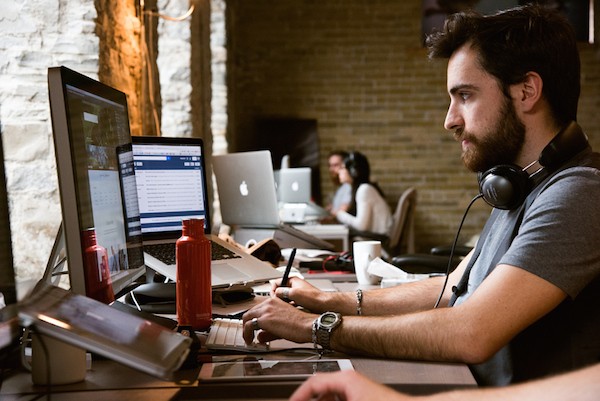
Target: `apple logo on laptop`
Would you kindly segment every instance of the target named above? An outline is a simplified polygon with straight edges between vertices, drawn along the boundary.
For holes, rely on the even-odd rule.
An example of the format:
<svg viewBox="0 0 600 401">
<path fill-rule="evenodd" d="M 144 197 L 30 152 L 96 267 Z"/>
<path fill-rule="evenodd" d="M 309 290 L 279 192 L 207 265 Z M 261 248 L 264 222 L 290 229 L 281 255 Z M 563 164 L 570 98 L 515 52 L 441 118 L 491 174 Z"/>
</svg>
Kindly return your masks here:
<svg viewBox="0 0 600 401">
<path fill-rule="evenodd" d="M 299 185 L 297 181 L 294 181 L 291 186 L 291 187 L 294 192 L 298 192 L 299 188 Z"/>
<path fill-rule="evenodd" d="M 244 196 L 248 196 L 249 193 L 247 184 L 246 183 L 244 179 L 240 185 L 239 187 L 241 195 Z"/>
</svg>

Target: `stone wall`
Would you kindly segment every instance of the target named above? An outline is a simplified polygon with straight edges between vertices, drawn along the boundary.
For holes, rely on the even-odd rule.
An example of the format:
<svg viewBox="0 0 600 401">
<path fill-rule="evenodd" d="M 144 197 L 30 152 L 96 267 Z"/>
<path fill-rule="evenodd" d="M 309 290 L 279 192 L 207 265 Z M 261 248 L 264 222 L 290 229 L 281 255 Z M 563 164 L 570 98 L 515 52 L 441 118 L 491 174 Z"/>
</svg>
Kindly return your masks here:
<svg viewBox="0 0 600 401">
<path fill-rule="evenodd" d="M 39 278 L 46 264 L 61 218 L 61 214 L 49 113 L 47 85 L 47 67 L 64 65 L 97 79 L 99 41 L 95 31 L 96 10 L 92 1 L 52 0 L 5 0 L 0 3 L 0 116 L 7 174 L 14 258 L 18 277 Z"/>
<path fill-rule="evenodd" d="M 25 2 L 16 0 L 3 0 L 0 4 L 0 112 L 13 236 L 13 253 L 18 277 L 38 279 L 45 268 L 61 219 L 61 213 L 47 91 L 47 67 L 63 65 L 122 90 L 128 95 L 132 133 L 138 135 L 143 133 L 141 121 L 141 24 L 135 0 L 29 0 Z M 192 136 L 190 97 L 191 83 L 189 68 L 191 63 L 189 18 L 179 23 L 160 18 L 158 28 L 160 38 L 156 73 L 160 73 L 162 105 L 162 131 L 169 136 Z M 183 15 L 189 8 L 189 0 L 161 0 L 156 3 L 161 14 L 172 16 Z"/>
</svg>

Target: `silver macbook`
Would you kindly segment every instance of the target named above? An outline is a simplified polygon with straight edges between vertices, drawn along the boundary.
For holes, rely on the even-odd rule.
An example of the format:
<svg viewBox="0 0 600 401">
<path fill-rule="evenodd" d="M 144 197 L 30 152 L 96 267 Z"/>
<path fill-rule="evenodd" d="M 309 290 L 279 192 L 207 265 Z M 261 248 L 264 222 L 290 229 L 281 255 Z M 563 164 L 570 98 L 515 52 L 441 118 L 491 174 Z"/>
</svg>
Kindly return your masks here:
<svg viewBox="0 0 600 401">
<path fill-rule="evenodd" d="M 247 237 L 260 240 L 264 238 L 257 238 L 258 229 L 264 236 L 273 238 L 282 248 L 296 247 L 301 248 L 334 249 L 334 246 L 330 243 L 283 223 L 280 216 L 270 151 L 266 150 L 242 152 L 212 156 L 213 168 L 216 179 L 223 223 L 236 227 L 236 240 L 244 244 L 248 238 L 242 238 L 244 229 L 248 229 L 253 234 Z"/>
<path fill-rule="evenodd" d="M 297 168 L 289 168 L 279 170 L 277 188 L 278 200 L 282 203 L 293 203 L 308 204 L 311 199 L 311 169 L 308 167 L 299 167 Z"/>
<path fill-rule="evenodd" d="M 181 235 L 182 220 L 189 218 L 205 218 L 205 231 L 212 242 L 212 288 L 225 287 L 235 284 L 247 284 L 258 283 L 281 277 L 281 273 L 264 262 L 211 234 L 210 217 L 208 204 L 203 141 L 199 138 L 178 138 L 133 136 L 133 154 L 138 195 L 145 264 L 152 269 L 172 280 L 176 280 L 175 251 L 175 242 Z"/>
<path fill-rule="evenodd" d="M 274 226 L 280 224 L 275 184 L 270 151 L 256 151 L 235 153 L 213 156 L 212 161 L 218 189 L 222 217 L 225 224 L 236 226 L 247 226 L 251 227 L 262 226 Z"/>
</svg>

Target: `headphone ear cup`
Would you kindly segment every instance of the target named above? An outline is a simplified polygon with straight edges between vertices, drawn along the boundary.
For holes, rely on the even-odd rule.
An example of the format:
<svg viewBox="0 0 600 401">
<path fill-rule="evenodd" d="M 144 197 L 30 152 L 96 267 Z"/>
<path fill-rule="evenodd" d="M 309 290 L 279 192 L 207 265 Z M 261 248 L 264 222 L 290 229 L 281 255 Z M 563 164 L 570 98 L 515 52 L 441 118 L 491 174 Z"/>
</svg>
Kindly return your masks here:
<svg viewBox="0 0 600 401">
<path fill-rule="evenodd" d="M 352 164 L 349 169 L 349 173 L 352 178 L 355 179 L 357 178 L 357 172 L 355 167 L 354 164 Z"/>
<path fill-rule="evenodd" d="M 485 201 L 491 206 L 499 209 L 510 210 L 514 209 L 521 205 L 531 190 L 532 184 L 529 175 L 517 166 L 511 165 L 498 165 L 479 175 L 479 185 L 480 193 Z"/>
</svg>

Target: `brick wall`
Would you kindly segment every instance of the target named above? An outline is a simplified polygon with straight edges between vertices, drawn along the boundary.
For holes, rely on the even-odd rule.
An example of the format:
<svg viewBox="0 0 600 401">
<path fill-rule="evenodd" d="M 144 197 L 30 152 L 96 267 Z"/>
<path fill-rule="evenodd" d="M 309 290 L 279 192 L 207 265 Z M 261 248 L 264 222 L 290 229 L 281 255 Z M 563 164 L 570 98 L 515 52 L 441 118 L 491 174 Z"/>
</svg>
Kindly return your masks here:
<svg viewBox="0 0 600 401">
<path fill-rule="evenodd" d="M 228 0 L 229 67 L 229 134 L 231 146 L 241 148 L 252 131 L 255 117 L 274 116 L 318 119 L 323 193 L 331 190 L 324 166 L 327 153 L 335 148 L 363 151 L 371 161 L 374 178 L 379 181 L 392 207 L 406 187 L 415 186 L 418 191 L 416 225 L 418 246 L 422 251 L 433 245 L 448 243 L 452 240 L 467 204 L 477 192 L 476 177 L 465 169 L 460 161 L 460 147 L 442 127 L 448 103 L 445 83 L 446 61 L 429 62 L 421 42 L 421 1 L 359 0 L 252 0 Z M 597 46 L 582 44 L 583 86 L 579 121 L 587 132 L 596 149 L 600 149 L 600 53 Z M 479 231 L 490 209 L 480 200 L 469 214 L 461 238 L 467 239 Z"/>
</svg>

